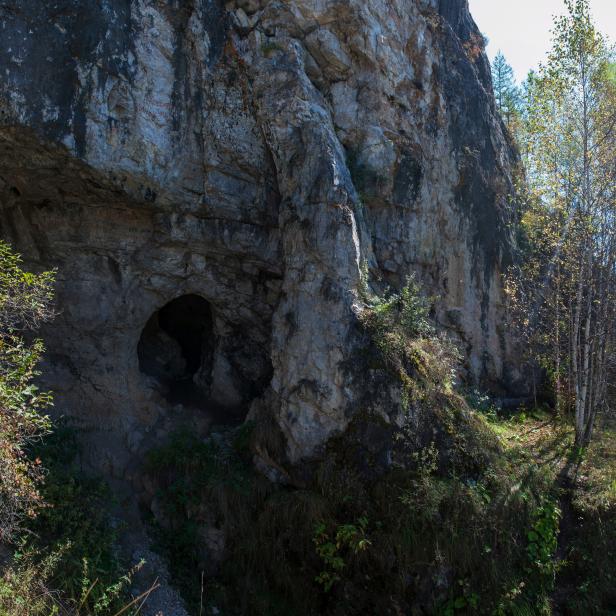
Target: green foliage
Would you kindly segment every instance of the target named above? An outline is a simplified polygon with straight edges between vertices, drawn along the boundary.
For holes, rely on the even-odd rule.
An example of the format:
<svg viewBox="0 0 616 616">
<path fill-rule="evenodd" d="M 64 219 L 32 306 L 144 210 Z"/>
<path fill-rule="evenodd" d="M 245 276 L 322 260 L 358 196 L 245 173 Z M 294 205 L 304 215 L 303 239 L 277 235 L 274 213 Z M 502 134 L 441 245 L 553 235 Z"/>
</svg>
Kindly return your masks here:
<svg viewBox="0 0 616 616">
<path fill-rule="evenodd" d="M 248 436 L 246 426 L 241 426 L 234 434 L 234 439 L 230 441 L 224 439 L 203 441 L 198 438 L 190 431 L 180 430 L 173 433 L 167 444 L 150 452 L 147 457 L 145 471 L 163 478 L 165 501 L 171 513 L 189 514 L 191 509 L 199 502 L 200 494 L 207 490 L 222 487 L 231 487 L 240 491 L 248 489 L 248 477 L 246 465 L 236 454 L 245 448 Z"/>
<path fill-rule="evenodd" d="M 53 595 L 49 590 L 47 584 L 56 569 L 58 560 L 62 556 L 59 552 L 42 557 L 38 554 L 22 553 L 11 566 L 4 569 L 0 578 L 0 614 L 4 616 L 39 615 L 44 616 L 59 614 L 59 606 Z"/>
<path fill-rule="evenodd" d="M 22 558 L 34 565 L 41 560 L 53 560 L 46 582 L 63 597 L 64 603 L 80 605 L 80 612 L 89 615 L 103 615 L 119 609 L 125 603 L 132 573 L 126 573 L 118 553 L 118 527 L 111 517 L 110 508 L 113 503 L 112 495 L 106 483 L 101 479 L 83 474 L 76 463 L 79 452 L 77 431 L 66 424 L 61 424 L 30 454 L 44 461 L 47 472 L 41 492 L 45 505 L 23 534 L 17 555 L 18 560 Z"/>
<path fill-rule="evenodd" d="M 421 288 L 414 276 L 409 276 L 405 285 L 399 292 L 390 292 L 380 297 L 370 293 L 366 284 L 363 292 L 366 305 L 362 315 L 362 322 L 384 363 L 392 374 L 398 377 L 402 386 L 403 404 L 408 408 L 412 402 L 435 403 L 435 397 L 442 393 L 447 394 L 452 393 L 459 356 L 457 350 L 446 337 L 438 335 L 429 319 L 430 301 L 422 292 Z"/>
<path fill-rule="evenodd" d="M 553 586 L 556 567 L 555 555 L 561 512 L 554 500 L 545 500 L 533 513 L 531 526 L 527 533 L 528 544 L 526 549 L 532 569 L 536 570 L 543 580 L 543 584 L 549 587 Z"/>
<path fill-rule="evenodd" d="M 56 430 L 29 452 L 31 457 L 44 460 L 46 474 L 41 489 L 42 505 L 36 517 L 28 522 L 16 538 L 17 548 L 10 563 L 0 574 L 0 613 L 4 616 L 45 616 L 49 614 L 61 616 L 104 616 L 116 613 L 124 608 L 129 600 L 128 589 L 134 574 L 140 566 L 126 573 L 118 554 L 118 529 L 111 517 L 109 509 L 112 501 L 109 489 L 102 480 L 83 475 L 75 463 L 79 450 L 76 431 L 61 423 Z M 133 613 L 127 609 L 123 613 L 129 615 Z"/>
<path fill-rule="evenodd" d="M 233 517 L 233 507 L 241 507 L 244 514 L 248 515 L 251 508 L 250 500 L 253 495 L 254 474 L 245 454 L 253 426 L 244 425 L 227 434 L 219 434 L 217 440 L 202 441 L 189 431 L 180 430 L 172 434 L 167 444 L 153 450 L 148 454 L 144 470 L 157 484 L 157 497 L 162 507 L 162 514 L 169 523 L 163 524 L 152 521 L 153 531 L 159 548 L 169 559 L 175 583 L 184 593 L 190 605 L 197 606 L 200 602 L 200 578 L 203 565 L 201 557 L 199 531 L 205 520 L 200 517 L 204 498 L 217 508 L 217 516 L 231 523 L 227 516 Z"/>
<path fill-rule="evenodd" d="M 322 586 L 325 592 L 329 592 L 334 584 L 341 580 L 342 572 L 345 566 L 344 553 L 356 554 L 367 549 L 371 543 L 367 536 L 368 518 L 360 517 L 356 524 L 343 524 L 338 526 L 331 537 L 326 523 L 322 522 L 316 526 L 313 539 L 315 546 L 316 552 L 323 562 L 325 569 L 318 574 L 315 581 Z"/>
<path fill-rule="evenodd" d="M 132 602 L 119 603 L 120 597 L 126 595 L 126 589 L 131 584 L 136 568 L 124 575 L 115 582 L 103 587 L 98 579 L 90 582 L 85 571 L 80 590 L 76 597 L 68 597 L 54 589 L 49 585 L 62 569 L 61 560 L 64 553 L 62 548 L 44 555 L 39 552 L 26 552 L 17 554 L 10 567 L 5 567 L 0 578 L 0 615 L 8 616 L 116 616 L 121 613 L 130 616 L 136 616 L 136 611 L 130 610 Z M 94 591 L 97 598 L 91 597 Z"/>
<path fill-rule="evenodd" d="M 372 331 L 381 335 L 393 332 L 406 338 L 433 335 L 434 329 L 428 317 L 430 309 L 430 303 L 423 293 L 419 284 L 414 276 L 409 276 L 404 287 L 398 292 L 391 292 L 383 296 L 372 295 L 368 300 L 368 310 L 370 310 L 372 319 L 371 323 Z"/>
<path fill-rule="evenodd" d="M 40 461 L 29 459 L 25 453 L 25 447 L 30 443 L 42 437 L 50 428 L 48 417 L 41 413 L 51 402 L 51 396 L 45 392 L 40 392 L 33 382 L 38 373 L 36 367 L 43 349 L 41 341 L 35 341 L 30 347 L 17 337 L 9 336 L 0 340 L 0 539 L 6 541 L 11 539 L 21 524 L 24 516 L 33 518 L 41 501 L 38 489 L 41 479 Z"/>
<path fill-rule="evenodd" d="M 506 60 L 501 51 L 499 51 L 492 62 L 492 76 L 494 93 L 497 107 L 507 125 L 511 125 L 520 113 L 520 90 L 516 84 L 513 70 Z"/>
<path fill-rule="evenodd" d="M 23 271 L 21 257 L 13 252 L 5 242 L 0 241 L 0 332 L 3 336 L 16 330 L 35 329 L 43 322 L 48 320 L 52 315 L 50 307 L 53 297 L 53 289 L 55 273 L 50 271 L 39 274 Z"/>
<path fill-rule="evenodd" d="M 467 580 L 457 580 L 459 594 L 453 598 L 449 599 L 443 610 L 443 616 L 454 616 L 456 613 L 472 611 L 477 612 L 480 606 L 480 598 L 478 594 L 471 591 L 469 581 Z"/>
<path fill-rule="evenodd" d="M 27 344 L 20 334 L 24 330 L 30 330 L 52 316 L 50 306 L 52 294 L 53 272 L 36 275 L 22 270 L 20 257 L 15 255 L 5 243 L 0 242 L 0 541 L 9 541 L 13 539 L 24 519 L 35 515 L 41 501 L 38 489 L 42 475 L 40 461 L 29 459 L 25 453 L 26 447 L 47 433 L 50 425 L 44 411 L 51 403 L 51 397 L 49 393 L 39 391 L 33 381 L 38 375 L 37 366 L 43 351 L 42 342 L 37 340 Z"/>
<path fill-rule="evenodd" d="M 234 446 L 240 436 L 233 431 L 207 443 L 186 435 L 174 435 L 168 445 L 152 453 L 149 460 L 151 474 L 159 479 L 158 500 L 169 519 L 160 531 L 167 539 L 160 544 L 190 605 L 196 610 L 200 600 L 200 578 L 204 565 L 199 556 L 200 527 L 214 525 L 225 532 L 226 556 L 218 571 L 206 575 L 205 590 L 206 603 L 228 615 L 249 613 L 254 615 L 387 613 L 398 608 L 407 614 L 420 606 L 429 613 L 523 613 L 524 606 L 545 602 L 549 586 L 535 583 L 537 571 L 529 559 L 527 530 L 537 531 L 548 517 L 543 497 L 549 490 L 546 476 L 502 455 L 488 464 L 476 462 L 475 476 L 459 475 L 456 458 L 433 443 L 414 454 L 412 469 L 395 469 L 373 480 L 364 478 L 348 456 L 344 443 L 332 443 L 323 461 L 310 472 L 310 478 L 302 488 L 275 486 L 253 473 L 242 448 Z M 193 488 L 190 495 L 179 485 Z"/>
</svg>

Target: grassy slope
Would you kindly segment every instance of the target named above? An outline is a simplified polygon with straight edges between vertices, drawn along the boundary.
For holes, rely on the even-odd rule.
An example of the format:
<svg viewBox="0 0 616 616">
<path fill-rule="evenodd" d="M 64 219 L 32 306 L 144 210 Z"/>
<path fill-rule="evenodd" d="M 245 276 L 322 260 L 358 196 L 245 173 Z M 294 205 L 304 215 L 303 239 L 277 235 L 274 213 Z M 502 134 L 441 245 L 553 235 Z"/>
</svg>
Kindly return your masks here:
<svg viewBox="0 0 616 616">
<path fill-rule="evenodd" d="M 550 600 L 553 613 L 582 615 L 589 614 L 616 614 L 616 467 L 616 430 L 613 422 L 607 421 L 597 429 L 592 443 L 586 452 L 577 452 L 573 449 L 574 433 L 570 424 L 558 421 L 547 415 L 534 414 L 520 421 L 519 416 L 507 421 L 491 421 L 490 425 L 497 434 L 508 455 L 520 460 L 524 464 L 544 469 L 558 498 L 561 515 L 557 550 L 555 554 L 557 565 L 555 587 Z"/>
<path fill-rule="evenodd" d="M 254 473 L 248 455 L 246 429 L 229 433 L 216 444 L 198 444 L 185 434 L 151 456 L 150 467 L 161 478 L 160 493 L 173 521 L 167 528 L 159 527 L 161 550 L 170 558 L 178 582 L 198 614 L 203 599 L 206 615 L 214 606 L 224 614 L 302 615 L 321 614 L 616 614 L 616 431 L 608 426 L 600 427 L 590 448 L 581 458 L 572 450 L 573 434 L 569 426 L 545 414 L 519 415 L 505 421 L 485 412 L 471 412 L 450 421 L 465 422 L 470 431 L 453 424 L 448 427 L 461 437 L 452 444 L 457 451 L 443 467 L 437 447 L 429 446 L 418 452 L 411 469 L 398 469 L 371 481 L 362 478 L 349 463 L 348 451 L 335 444 L 305 489 L 276 487 Z M 88 501 L 100 493 L 56 470 L 58 481 L 51 482 L 48 498 L 60 501 L 36 523 L 41 548 L 72 538 L 74 547 L 60 556 L 44 558 L 41 566 L 8 570 L 0 583 L 0 614 L 47 614 L 49 600 L 36 594 L 42 578 L 78 600 L 82 592 L 82 555 L 95 553 L 84 530 L 93 524 Z M 206 577 L 201 597 L 202 548 L 199 544 L 199 528 L 204 520 L 226 532 L 226 559 Z M 109 580 L 118 575 L 117 563 L 99 561 L 100 575 Z M 558 535 L 552 533 L 550 502 L 561 510 Z M 90 600 L 88 613 L 116 613 L 108 609 L 95 609 Z M 64 519 L 70 522 L 70 529 L 61 529 Z M 481 453 L 481 464 L 472 462 Z"/>
</svg>

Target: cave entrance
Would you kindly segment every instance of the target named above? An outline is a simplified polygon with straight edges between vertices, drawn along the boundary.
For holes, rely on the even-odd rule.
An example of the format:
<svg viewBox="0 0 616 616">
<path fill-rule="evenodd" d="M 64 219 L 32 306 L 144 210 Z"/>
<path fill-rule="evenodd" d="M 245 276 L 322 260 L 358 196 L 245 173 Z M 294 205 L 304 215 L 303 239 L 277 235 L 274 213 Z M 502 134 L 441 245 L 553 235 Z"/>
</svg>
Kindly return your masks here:
<svg viewBox="0 0 616 616">
<path fill-rule="evenodd" d="M 211 377 L 213 349 L 214 345 L 212 314 L 210 304 L 198 295 L 191 294 L 176 298 L 154 313 L 145 325 L 138 346 L 139 365 L 141 372 L 153 379 L 162 393 L 170 402 L 197 406 L 201 405 L 208 396 L 208 390 Z"/>
</svg>

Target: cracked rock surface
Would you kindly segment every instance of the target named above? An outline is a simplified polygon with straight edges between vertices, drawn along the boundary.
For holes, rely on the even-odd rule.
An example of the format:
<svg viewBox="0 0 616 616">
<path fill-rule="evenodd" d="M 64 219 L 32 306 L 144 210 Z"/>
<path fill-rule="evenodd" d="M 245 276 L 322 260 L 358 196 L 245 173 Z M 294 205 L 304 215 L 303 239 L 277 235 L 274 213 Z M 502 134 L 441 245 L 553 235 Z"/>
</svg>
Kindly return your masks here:
<svg viewBox="0 0 616 616">
<path fill-rule="evenodd" d="M 468 380 L 504 387 L 517 379 L 508 333 L 499 328 L 504 310 L 500 276 L 512 253 L 512 171 L 517 158 L 494 107 L 488 63 L 466 0 L 217 0 L 0 0 L 0 236 L 11 241 L 33 267 L 58 268 L 58 318 L 44 333 L 48 349 L 46 379 L 56 392 L 56 409 L 88 424 L 91 460 L 113 477 L 126 478 L 145 447 L 165 434 L 171 407 L 164 387 L 140 371 L 137 349 L 145 326 L 156 312 L 179 296 L 196 295 L 208 301 L 211 311 L 207 373 L 194 376 L 209 404 L 245 409 L 267 406 L 284 435 L 288 458 L 293 462 L 317 453 L 328 438 L 345 429 L 361 398 L 362 375 L 352 374 L 359 338 L 357 323 L 362 268 L 366 264 L 376 289 L 399 288 L 414 271 L 435 301 L 435 319 L 462 345 Z M 379 410 L 390 421 L 392 408 Z"/>
</svg>

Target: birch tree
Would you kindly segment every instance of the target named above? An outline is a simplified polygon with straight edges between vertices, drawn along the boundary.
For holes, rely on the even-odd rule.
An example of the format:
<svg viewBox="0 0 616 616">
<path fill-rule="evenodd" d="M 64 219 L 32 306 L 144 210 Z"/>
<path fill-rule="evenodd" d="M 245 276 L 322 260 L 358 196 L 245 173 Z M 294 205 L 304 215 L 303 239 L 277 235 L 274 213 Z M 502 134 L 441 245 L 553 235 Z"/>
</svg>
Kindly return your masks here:
<svg viewBox="0 0 616 616">
<path fill-rule="evenodd" d="M 557 409 L 571 409 L 574 414 L 577 446 L 585 446 L 591 438 L 597 413 L 607 408 L 609 401 L 609 382 L 615 346 L 616 258 L 615 200 L 616 164 L 616 85 L 613 75 L 613 51 L 592 24 L 587 0 L 566 0 L 567 15 L 555 19 L 552 50 L 545 65 L 527 81 L 522 125 L 518 137 L 526 169 L 527 206 L 523 219 L 527 256 L 516 285 L 517 303 L 526 307 L 524 324 L 533 340 L 534 349 L 553 380 Z"/>
</svg>

